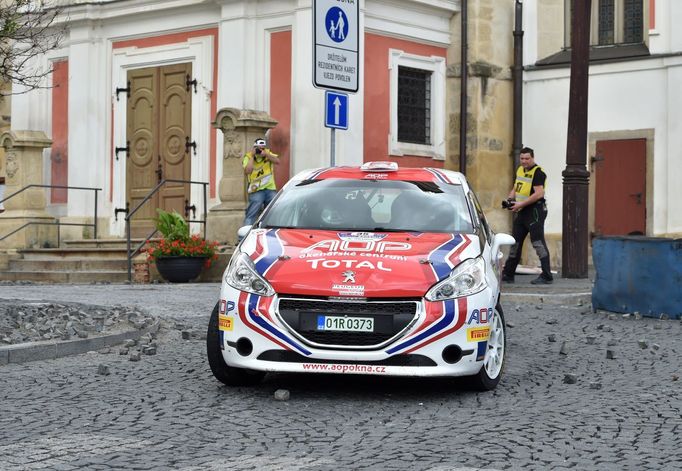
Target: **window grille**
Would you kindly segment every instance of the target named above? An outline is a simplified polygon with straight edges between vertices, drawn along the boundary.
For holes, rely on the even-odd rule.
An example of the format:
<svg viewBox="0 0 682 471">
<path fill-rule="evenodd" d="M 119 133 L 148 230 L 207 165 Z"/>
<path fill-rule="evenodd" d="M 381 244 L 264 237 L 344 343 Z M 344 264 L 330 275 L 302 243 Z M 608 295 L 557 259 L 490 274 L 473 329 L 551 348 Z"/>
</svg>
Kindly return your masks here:
<svg viewBox="0 0 682 471">
<path fill-rule="evenodd" d="M 431 72 L 415 68 L 399 66 L 398 73 L 398 141 L 402 142 L 431 145 Z"/>
<path fill-rule="evenodd" d="M 598 45 L 605 45 L 614 44 L 615 40 L 614 33 L 615 32 L 614 25 L 614 0 L 599 0 L 598 21 Z"/>
<path fill-rule="evenodd" d="M 624 20 L 623 43 L 635 43 L 642 42 L 643 36 L 643 4 L 641 0 L 625 0 L 624 11 Z"/>
</svg>

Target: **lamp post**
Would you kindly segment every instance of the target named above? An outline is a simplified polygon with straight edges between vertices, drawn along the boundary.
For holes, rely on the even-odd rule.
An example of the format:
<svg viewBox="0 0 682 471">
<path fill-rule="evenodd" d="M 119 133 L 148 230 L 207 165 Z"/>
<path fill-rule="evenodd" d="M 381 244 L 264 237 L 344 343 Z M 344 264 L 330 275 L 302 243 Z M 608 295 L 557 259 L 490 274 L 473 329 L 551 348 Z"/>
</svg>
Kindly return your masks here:
<svg viewBox="0 0 682 471">
<path fill-rule="evenodd" d="M 589 49 L 591 0 L 573 0 L 573 15 L 571 21 L 571 65 L 566 167 L 562 173 L 563 181 L 562 273 L 563 278 L 587 278 L 588 238 L 588 196 L 589 174 L 586 168 L 589 70 Z"/>
</svg>

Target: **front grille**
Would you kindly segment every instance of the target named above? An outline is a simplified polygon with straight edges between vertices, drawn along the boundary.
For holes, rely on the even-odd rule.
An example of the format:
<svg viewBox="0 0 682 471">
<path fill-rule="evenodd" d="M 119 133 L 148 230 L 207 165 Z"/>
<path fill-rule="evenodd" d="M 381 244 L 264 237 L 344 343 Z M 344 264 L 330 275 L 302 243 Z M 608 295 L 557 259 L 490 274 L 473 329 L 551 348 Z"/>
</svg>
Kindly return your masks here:
<svg viewBox="0 0 682 471">
<path fill-rule="evenodd" d="M 416 317 L 418 301 L 414 300 L 389 300 L 356 302 L 337 300 L 281 298 L 278 305 L 278 314 L 285 324 L 305 342 L 318 347 L 360 348 L 364 349 L 377 348 L 406 330 Z M 317 319 L 319 315 L 328 315 L 352 318 L 357 317 L 371 317 L 374 321 L 374 332 L 323 331 L 317 330 Z"/>
</svg>

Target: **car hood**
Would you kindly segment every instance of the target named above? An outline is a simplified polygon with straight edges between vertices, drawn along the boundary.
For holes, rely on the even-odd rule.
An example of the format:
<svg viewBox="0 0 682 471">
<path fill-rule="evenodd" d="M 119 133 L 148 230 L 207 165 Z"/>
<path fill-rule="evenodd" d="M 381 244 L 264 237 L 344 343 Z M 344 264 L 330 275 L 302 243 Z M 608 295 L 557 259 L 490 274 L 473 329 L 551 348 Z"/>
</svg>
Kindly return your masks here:
<svg viewBox="0 0 682 471">
<path fill-rule="evenodd" d="M 464 260 L 481 255 L 478 237 L 472 234 L 351 232 L 287 229 L 254 229 L 240 247 L 252 259 L 259 274 L 265 278 L 279 294 L 360 297 L 421 297 L 438 281 L 448 276 L 454 267 Z"/>
</svg>

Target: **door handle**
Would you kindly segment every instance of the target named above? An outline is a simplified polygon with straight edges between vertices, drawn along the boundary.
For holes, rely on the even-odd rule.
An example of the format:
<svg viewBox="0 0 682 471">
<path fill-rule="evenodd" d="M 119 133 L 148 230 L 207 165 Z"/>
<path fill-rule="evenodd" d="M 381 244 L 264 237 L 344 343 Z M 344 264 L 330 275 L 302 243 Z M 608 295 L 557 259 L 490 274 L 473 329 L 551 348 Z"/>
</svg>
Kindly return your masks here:
<svg viewBox="0 0 682 471">
<path fill-rule="evenodd" d="M 639 193 L 635 193 L 628 195 L 636 198 L 637 202 L 637 204 L 642 204 L 642 196 L 643 196 L 641 192 L 637 192 Z"/>
</svg>

